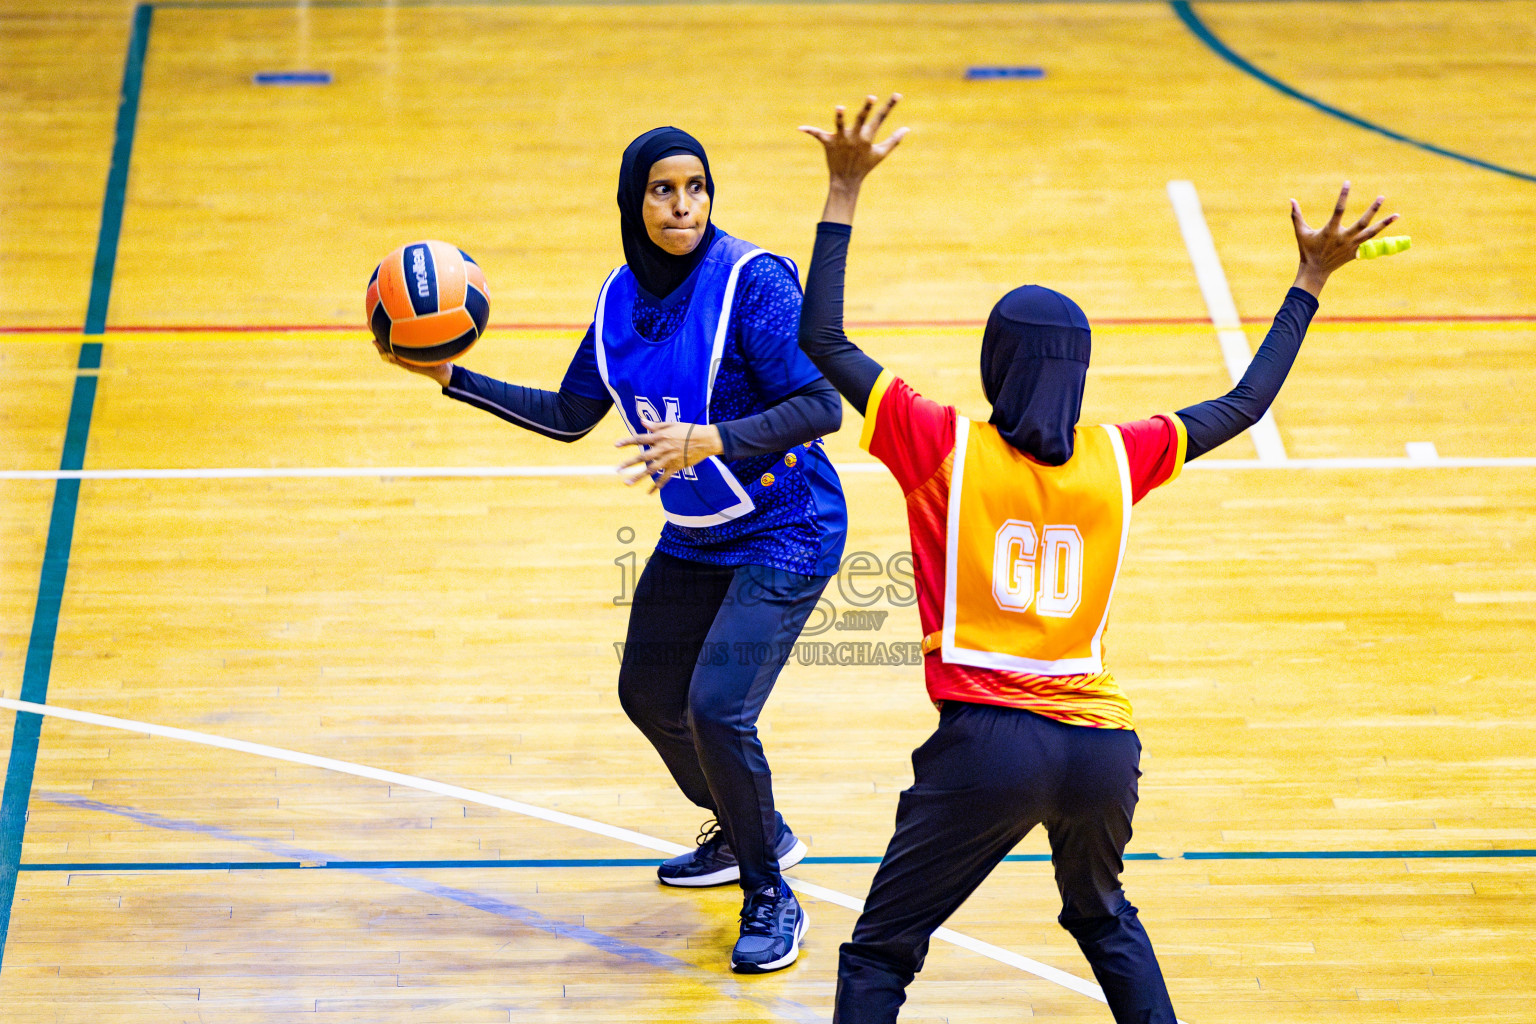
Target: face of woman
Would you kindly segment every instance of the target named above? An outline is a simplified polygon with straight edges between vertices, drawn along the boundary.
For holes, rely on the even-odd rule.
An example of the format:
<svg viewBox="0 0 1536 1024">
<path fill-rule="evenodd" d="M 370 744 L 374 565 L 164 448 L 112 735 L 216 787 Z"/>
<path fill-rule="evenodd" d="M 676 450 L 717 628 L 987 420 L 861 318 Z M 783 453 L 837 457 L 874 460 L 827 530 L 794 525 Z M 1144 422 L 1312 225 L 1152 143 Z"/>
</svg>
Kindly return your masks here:
<svg viewBox="0 0 1536 1024">
<path fill-rule="evenodd" d="M 708 224 L 711 201 L 706 189 L 705 168 L 696 155 L 678 154 L 661 159 L 651 166 L 642 212 L 649 239 L 671 255 L 687 255 L 697 246 Z"/>
</svg>

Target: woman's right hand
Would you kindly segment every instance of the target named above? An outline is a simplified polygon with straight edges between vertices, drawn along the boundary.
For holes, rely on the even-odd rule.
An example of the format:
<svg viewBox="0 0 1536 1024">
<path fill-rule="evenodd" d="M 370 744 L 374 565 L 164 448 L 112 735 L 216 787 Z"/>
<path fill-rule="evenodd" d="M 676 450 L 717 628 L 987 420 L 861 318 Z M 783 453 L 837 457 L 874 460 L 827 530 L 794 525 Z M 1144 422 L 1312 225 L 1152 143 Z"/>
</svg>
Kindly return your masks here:
<svg viewBox="0 0 1536 1024">
<path fill-rule="evenodd" d="M 883 142 L 876 144 L 874 139 L 886 117 L 901 98 L 900 93 L 894 95 L 875 113 L 876 96 L 868 96 L 851 126 L 846 123 L 845 108 L 839 104 L 835 111 L 835 129 L 831 131 L 810 126 L 801 126 L 800 130 L 820 141 L 824 147 L 829 171 L 829 194 L 822 221 L 851 225 L 858 192 L 863 180 L 901 141 L 911 130 L 905 127 L 899 129 Z"/>
<path fill-rule="evenodd" d="M 430 378 L 444 388 L 448 387 L 452 376 L 453 363 L 449 362 L 434 366 L 415 366 L 401 361 L 375 339 L 373 343 L 382 360 L 416 374 Z"/>
</svg>

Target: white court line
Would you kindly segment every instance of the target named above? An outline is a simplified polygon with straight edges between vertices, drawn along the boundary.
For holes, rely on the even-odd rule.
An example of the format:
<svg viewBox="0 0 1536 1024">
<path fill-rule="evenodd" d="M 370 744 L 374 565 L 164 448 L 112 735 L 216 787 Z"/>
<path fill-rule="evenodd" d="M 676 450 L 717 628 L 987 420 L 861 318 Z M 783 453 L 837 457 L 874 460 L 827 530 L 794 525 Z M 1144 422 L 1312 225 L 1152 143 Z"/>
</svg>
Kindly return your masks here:
<svg viewBox="0 0 1536 1024">
<path fill-rule="evenodd" d="M 31 480 L 153 480 L 339 478 L 423 478 L 619 476 L 615 466 L 552 465 L 548 466 L 459 467 L 252 467 L 142 469 L 54 470 L 16 470 L 0 471 L 0 479 Z"/>
<path fill-rule="evenodd" d="M 1338 470 L 1383 469 L 1508 468 L 1525 468 L 1536 467 L 1536 457 L 1445 457 L 1427 458 L 1411 456 L 1407 457 L 1351 457 L 1288 459 L 1282 462 L 1267 463 L 1256 460 L 1231 460 L 1201 459 L 1187 464 L 1185 470 Z"/>
<path fill-rule="evenodd" d="M 437 781 L 305 753 L 173 727 L 168 727 L 66 708 L 0 697 L 0 708 L 230 750 L 286 762 L 300 764 L 441 795 L 457 801 L 500 809 L 596 834 L 669 855 L 686 852 L 687 847 L 616 826 Z M 939 928 L 934 937 L 1057 984 L 1098 1001 L 1106 1002 L 1101 988 L 1074 975 L 947 928 Z M 858 912 L 863 909 L 863 900 L 785 875 L 792 888 L 804 895 Z"/>
<path fill-rule="evenodd" d="M 1222 352 L 1233 385 L 1237 385 L 1252 359 L 1252 352 L 1233 299 L 1195 188 L 1191 181 L 1168 181 L 1167 190 Z M 1248 431 L 1261 462 L 1278 462 L 1286 460 L 1287 454 L 1270 411 L 1266 410 L 1262 418 Z"/>
<path fill-rule="evenodd" d="M 0 697 L 0 707 L 51 717 L 214 747 L 320 768 L 433 793 L 465 802 L 493 807 L 594 833 L 670 855 L 685 852 L 688 848 L 626 829 L 452 785 L 372 767 L 210 734 L 123 719 L 60 707 Z"/>
<path fill-rule="evenodd" d="M 615 468 L 608 465 L 558 465 L 546 466 L 422 467 L 320 467 L 46 470 L 0 470 L 0 480 L 95 480 L 339 479 L 480 478 L 549 478 L 617 476 Z M 1536 457 L 1509 457 L 1427 458 L 1420 456 L 1387 457 L 1341 457 L 1276 460 L 1202 458 L 1188 463 L 1185 470 L 1304 470 L 1495 468 L 1536 467 Z M 839 474 L 884 473 L 886 467 L 876 462 L 836 463 Z"/>
</svg>

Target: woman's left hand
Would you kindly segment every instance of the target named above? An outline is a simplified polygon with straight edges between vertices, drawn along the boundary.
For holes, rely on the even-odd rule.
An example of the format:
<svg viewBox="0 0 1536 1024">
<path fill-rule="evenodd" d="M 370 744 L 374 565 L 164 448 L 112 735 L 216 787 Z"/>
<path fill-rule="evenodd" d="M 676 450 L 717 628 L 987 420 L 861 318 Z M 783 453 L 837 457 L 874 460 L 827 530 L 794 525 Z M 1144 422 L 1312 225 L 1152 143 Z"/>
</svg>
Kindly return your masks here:
<svg viewBox="0 0 1536 1024">
<path fill-rule="evenodd" d="M 1357 257 L 1358 247 L 1400 218 L 1396 212 L 1372 225 L 1372 221 L 1384 202 L 1384 197 L 1378 196 L 1357 221 L 1346 227 L 1342 223 L 1351 184 L 1345 180 L 1330 220 L 1320 228 L 1312 229 L 1306 222 L 1295 199 L 1291 200 L 1291 216 L 1298 246 L 1300 263 L 1294 285 L 1317 297 L 1333 272 Z"/>
<path fill-rule="evenodd" d="M 625 484 L 632 486 L 657 473 L 661 473 L 649 493 L 654 493 L 667 483 L 679 472 L 723 451 L 718 427 L 707 424 L 656 422 L 643 419 L 642 424 L 647 432 L 634 435 L 616 442 L 616 447 L 643 446 L 643 450 L 619 465 L 618 470 L 622 476 L 627 468 L 644 464 L 644 470 L 626 478 Z"/>
</svg>

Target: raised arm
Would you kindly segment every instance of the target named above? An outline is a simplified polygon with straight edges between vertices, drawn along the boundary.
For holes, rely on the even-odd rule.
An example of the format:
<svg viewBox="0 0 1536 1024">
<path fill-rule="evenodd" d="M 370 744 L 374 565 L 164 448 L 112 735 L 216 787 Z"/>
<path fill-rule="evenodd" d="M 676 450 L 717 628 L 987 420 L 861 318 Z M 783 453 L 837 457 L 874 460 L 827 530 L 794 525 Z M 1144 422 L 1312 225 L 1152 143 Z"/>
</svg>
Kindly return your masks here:
<svg viewBox="0 0 1536 1024">
<path fill-rule="evenodd" d="M 836 107 L 834 131 L 805 126 L 800 129 L 824 144 L 829 174 L 829 189 L 809 271 L 799 330 L 799 343 L 802 350 L 858 412 L 866 415 L 867 399 L 883 368 L 848 339 L 843 327 L 843 295 L 847 252 L 858 195 L 864 178 L 897 146 L 910 129 L 901 128 L 877 145 L 873 139 L 888 114 L 901 97 L 895 93 L 873 117 L 875 97 L 867 97 L 852 126 L 845 123 L 845 108 Z"/>
<path fill-rule="evenodd" d="M 1350 187 L 1345 181 L 1330 221 L 1317 230 L 1307 226 L 1296 200 L 1291 199 L 1291 215 L 1299 252 L 1299 265 L 1296 278 L 1267 335 L 1240 382 L 1226 395 L 1179 410 L 1177 414 L 1188 431 L 1186 461 L 1207 453 L 1257 423 L 1275 399 L 1292 366 L 1318 304 L 1318 297 L 1332 273 L 1355 258 L 1359 246 L 1399 218 L 1395 213 L 1372 225 L 1372 221 L 1385 199 L 1379 196 L 1359 219 L 1348 227 L 1341 225 Z"/>
<path fill-rule="evenodd" d="M 823 222 L 818 227 L 799 326 L 799 346 L 821 372 L 861 415 L 865 415 L 868 397 L 883 368 L 854 344 L 845 334 L 843 326 L 843 297 L 847 250 L 851 235 L 851 225 Z"/>
</svg>

